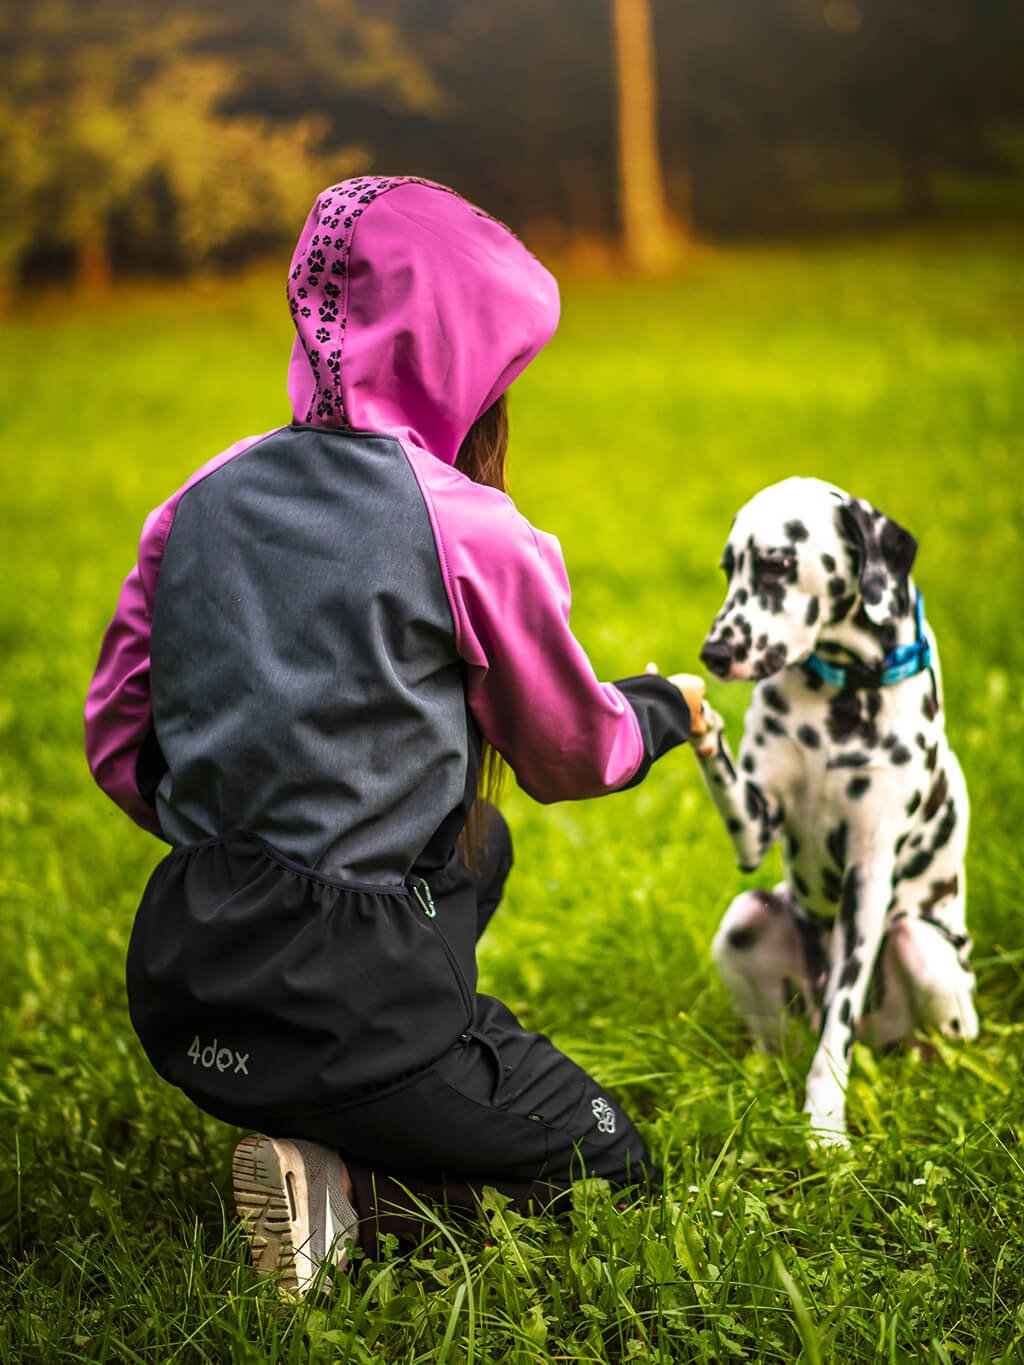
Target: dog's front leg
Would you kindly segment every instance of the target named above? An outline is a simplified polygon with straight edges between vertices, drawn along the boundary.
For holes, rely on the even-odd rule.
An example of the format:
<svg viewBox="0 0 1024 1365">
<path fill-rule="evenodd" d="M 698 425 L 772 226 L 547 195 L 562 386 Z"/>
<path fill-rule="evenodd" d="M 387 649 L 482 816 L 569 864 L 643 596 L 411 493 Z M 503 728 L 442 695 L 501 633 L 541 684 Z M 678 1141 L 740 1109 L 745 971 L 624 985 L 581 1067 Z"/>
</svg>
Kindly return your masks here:
<svg viewBox="0 0 1024 1365">
<path fill-rule="evenodd" d="M 732 841 L 739 867 L 747 872 L 756 870 L 777 837 L 782 824 L 782 804 L 756 765 L 752 772 L 739 774 L 725 738 L 723 720 L 705 702 L 704 715 L 708 725 L 707 733 L 692 742 L 705 784 Z"/>
<path fill-rule="evenodd" d="M 893 859 L 873 851 L 872 857 L 852 858 L 845 871 L 838 928 L 834 938 L 833 959 L 825 987 L 819 1043 L 807 1078 L 805 1106 L 815 1139 L 824 1144 L 844 1144 L 846 1140 L 845 1102 L 855 1030 L 863 1013 L 868 986 L 884 936 L 887 912 L 892 894 Z"/>
</svg>

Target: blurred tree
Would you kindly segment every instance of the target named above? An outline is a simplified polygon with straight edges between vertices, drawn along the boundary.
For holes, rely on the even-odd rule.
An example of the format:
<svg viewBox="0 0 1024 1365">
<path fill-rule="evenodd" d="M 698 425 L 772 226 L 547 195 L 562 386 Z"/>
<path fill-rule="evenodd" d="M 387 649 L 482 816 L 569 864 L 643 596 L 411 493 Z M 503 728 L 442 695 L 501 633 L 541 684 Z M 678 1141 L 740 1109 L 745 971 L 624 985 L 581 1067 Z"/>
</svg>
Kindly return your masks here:
<svg viewBox="0 0 1024 1365">
<path fill-rule="evenodd" d="M 74 249 L 78 287 L 99 292 L 111 281 L 110 226 L 115 215 L 138 234 L 167 237 L 166 225 L 153 222 L 155 215 L 172 216 L 179 264 L 192 268 L 255 236 L 260 244 L 292 236 L 319 184 L 365 167 L 370 153 L 350 139 L 336 140 L 329 156 L 323 146 L 329 123 L 310 101 L 307 78 L 325 81 L 327 71 L 362 91 L 398 91 L 425 108 L 431 89 L 430 79 L 390 26 L 360 12 L 353 0 L 300 0 L 287 8 L 264 3 L 267 50 L 275 52 L 275 80 L 302 95 L 274 117 L 246 107 L 246 87 L 236 53 L 259 6 L 225 5 L 214 17 L 200 4 L 154 15 L 144 0 L 36 0 L 31 6 L 5 6 L 0 19 L 0 51 L 9 77 L 0 100 L 0 133 L 7 144 L 0 196 L 0 269 L 7 286 L 25 249 L 40 243 L 66 243 Z"/>
<path fill-rule="evenodd" d="M 626 260 L 633 266 L 646 271 L 657 270 L 673 263 L 680 255 L 684 236 L 677 221 L 673 220 L 666 201 L 658 139 L 657 80 L 650 0 L 612 0 L 613 8 L 618 105 L 619 197 Z"/>
</svg>

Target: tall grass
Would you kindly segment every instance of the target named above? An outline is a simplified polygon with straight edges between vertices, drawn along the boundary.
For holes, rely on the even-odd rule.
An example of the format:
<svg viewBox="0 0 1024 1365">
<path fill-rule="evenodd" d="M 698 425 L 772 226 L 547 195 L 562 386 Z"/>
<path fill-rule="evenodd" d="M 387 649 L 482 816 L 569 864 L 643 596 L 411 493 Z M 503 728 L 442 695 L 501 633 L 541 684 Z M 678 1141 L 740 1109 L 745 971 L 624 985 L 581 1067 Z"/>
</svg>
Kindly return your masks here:
<svg viewBox="0 0 1024 1365">
<path fill-rule="evenodd" d="M 145 512 L 219 447 L 284 421 L 289 324 L 279 279 L 125 295 L 110 310 L 68 311 L 58 294 L 40 300 L 1 334 L 4 497 L 0 509 L 0 955 L 0 1361 L 681 1361 L 1008 1361 L 1024 1358 L 1021 861 L 1021 594 L 1024 246 L 1010 238 L 923 240 L 703 256 L 673 283 L 569 282 L 559 336 L 513 391 L 512 491 L 527 516 L 561 537 L 574 582 L 574 625 L 602 676 L 691 668 L 722 589 L 715 567 L 734 510 L 760 486 L 794 472 L 824 476 L 871 500 L 919 536 L 918 574 L 943 657 L 949 726 L 973 795 L 970 901 L 984 1034 L 972 1047 L 880 1058 L 857 1046 L 849 1108 L 856 1141 L 847 1155 L 813 1157 L 798 1115 L 811 1038 L 778 1059 L 749 1052 L 708 963 L 716 920 L 739 888 L 777 878 L 777 856 L 753 879 L 739 875 L 686 750 L 667 757 L 638 790 L 598 802 L 539 809 L 517 792 L 506 803 L 518 850 L 508 897 L 481 951 L 484 984 L 594 1071 L 637 1115 L 666 1172 L 662 1197 L 620 1211 L 599 1184 L 580 1186 L 564 1219 L 520 1217 L 488 1195 L 474 1232 L 456 1235 L 441 1214 L 417 1253 L 359 1265 L 325 1294 L 294 1307 L 249 1272 L 227 1202 L 232 1131 L 199 1114 L 151 1074 L 127 1022 L 121 969 L 134 903 L 160 852 L 93 789 L 81 756 L 81 696 Z M 737 734 L 746 690 L 714 685 L 712 698 Z"/>
</svg>

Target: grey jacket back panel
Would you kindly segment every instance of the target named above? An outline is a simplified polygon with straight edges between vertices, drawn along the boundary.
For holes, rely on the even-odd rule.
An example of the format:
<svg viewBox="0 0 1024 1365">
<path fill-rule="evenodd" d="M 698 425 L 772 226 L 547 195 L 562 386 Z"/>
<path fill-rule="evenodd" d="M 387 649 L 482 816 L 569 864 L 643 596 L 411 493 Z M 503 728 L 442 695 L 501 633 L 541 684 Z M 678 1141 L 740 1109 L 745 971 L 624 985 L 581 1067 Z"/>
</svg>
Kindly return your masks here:
<svg viewBox="0 0 1024 1365">
<path fill-rule="evenodd" d="M 457 831 L 470 796 L 476 767 L 451 613 L 424 499 L 401 445 L 388 436 L 292 426 L 268 438 L 187 490 L 178 507 L 162 564 L 153 613 L 151 686 L 155 732 L 169 768 L 156 793 L 161 828 L 176 846 L 238 829 L 251 830 L 290 857 L 327 875 L 386 885 L 402 881 L 443 824 Z"/>
</svg>

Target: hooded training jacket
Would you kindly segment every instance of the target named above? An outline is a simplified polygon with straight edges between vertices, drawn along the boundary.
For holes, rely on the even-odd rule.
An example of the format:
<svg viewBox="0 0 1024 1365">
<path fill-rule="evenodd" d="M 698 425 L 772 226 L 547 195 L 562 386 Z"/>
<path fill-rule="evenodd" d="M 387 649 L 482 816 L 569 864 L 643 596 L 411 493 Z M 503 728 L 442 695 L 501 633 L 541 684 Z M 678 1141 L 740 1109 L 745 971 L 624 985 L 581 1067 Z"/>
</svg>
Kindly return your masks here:
<svg viewBox="0 0 1024 1365">
<path fill-rule="evenodd" d="M 474 796 L 482 735 L 504 756 L 526 792 L 543 802 L 590 797 L 635 785 L 657 757 L 689 736 L 689 712 L 676 687 L 655 675 L 602 684 L 569 627 L 569 583 L 558 543 L 529 525 L 505 494 L 475 483 L 453 467 L 467 430 L 550 340 L 558 320 L 558 290 L 552 277 L 508 229 L 448 189 L 417 179 L 360 178 L 332 186 L 317 198 L 294 253 L 287 292 L 297 333 L 288 374 L 293 421 L 275 431 L 241 441 L 205 464 L 145 521 L 138 555 L 105 636 L 85 708 L 87 756 L 98 785 L 139 824 L 178 848 L 244 830 L 318 875 L 387 887 L 445 865 Z"/>
</svg>

